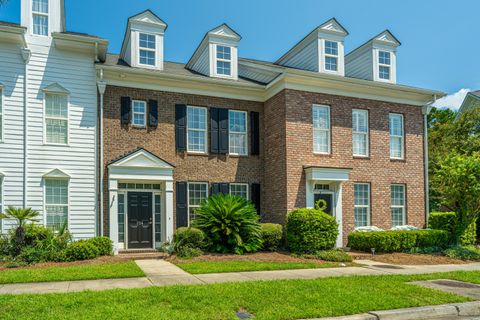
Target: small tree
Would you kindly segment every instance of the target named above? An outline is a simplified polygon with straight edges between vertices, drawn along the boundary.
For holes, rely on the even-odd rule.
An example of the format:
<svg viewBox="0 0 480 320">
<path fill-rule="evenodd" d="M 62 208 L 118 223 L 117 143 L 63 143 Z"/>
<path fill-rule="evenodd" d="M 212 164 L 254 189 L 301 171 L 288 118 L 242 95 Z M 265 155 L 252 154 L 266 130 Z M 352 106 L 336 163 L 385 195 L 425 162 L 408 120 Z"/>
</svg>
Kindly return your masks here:
<svg viewBox="0 0 480 320">
<path fill-rule="evenodd" d="M 17 208 L 10 206 L 5 210 L 5 213 L 0 213 L 0 219 L 13 219 L 17 220 L 17 227 L 15 235 L 15 254 L 19 254 L 23 245 L 25 241 L 25 229 L 24 229 L 26 222 L 30 221 L 31 222 L 37 222 L 36 217 L 38 217 L 39 213 L 35 211 L 30 208 Z"/>
<path fill-rule="evenodd" d="M 460 155 L 456 153 L 452 153 L 439 162 L 434 175 L 432 175 L 432 185 L 438 192 L 441 204 L 448 208 L 448 209 L 457 213 L 457 224 L 455 232 L 455 239 L 457 244 L 470 244 L 468 240 L 463 237 L 472 231 L 472 226 L 474 226 L 480 214 L 480 152 L 474 152 L 470 155 Z"/>
</svg>

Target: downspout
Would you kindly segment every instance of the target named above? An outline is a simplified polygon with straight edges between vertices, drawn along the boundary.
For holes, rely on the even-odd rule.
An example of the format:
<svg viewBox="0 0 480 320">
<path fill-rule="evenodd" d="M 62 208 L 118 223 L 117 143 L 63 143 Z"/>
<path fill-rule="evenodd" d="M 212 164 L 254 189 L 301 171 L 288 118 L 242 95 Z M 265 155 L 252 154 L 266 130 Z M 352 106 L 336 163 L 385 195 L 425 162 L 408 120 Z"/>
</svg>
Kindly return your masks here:
<svg viewBox="0 0 480 320">
<path fill-rule="evenodd" d="M 423 106 L 422 111 L 424 118 L 424 174 L 425 188 L 424 186 L 425 192 L 425 218 L 426 226 L 428 229 L 429 217 L 430 208 L 429 189 L 429 154 L 428 131 L 428 116 L 432 109 L 432 105 L 437 99 L 436 95 L 433 96 L 434 99 Z"/>
<path fill-rule="evenodd" d="M 24 63 L 24 86 L 23 91 L 24 95 L 23 99 L 24 104 L 23 125 L 23 178 L 23 194 L 22 207 L 27 208 L 28 201 L 27 196 L 27 169 L 28 161 L 27 163 L 28 151 L 28 117 L 27 113 L 28 109 L 28 65 L 32 54 L 30 49 L 25 45 L 21 52 Z"/>
<path fill-rule="evenodd" d="M 99 187 L 97 192 L 99 200 L 99 230 L 100 236 L 103 236 L 103 203 L 104 195 L 103 184 L 104 186 L 103 179 L 104 172 L 103 163 L 103 131 L 104 127 L 103 120 L 104 96 L 106 89 L 107 83 L 108 82 L 104 81 L 103 69 L 100 69 L 99 81 L 97 81 L 97 85 L 100 96 L 99 117 L 99 129 L 97 142 L 98 144 L 97 153 L 97 162 L 99 166 L 99 176 L 98 183 Z"/>
</svg>

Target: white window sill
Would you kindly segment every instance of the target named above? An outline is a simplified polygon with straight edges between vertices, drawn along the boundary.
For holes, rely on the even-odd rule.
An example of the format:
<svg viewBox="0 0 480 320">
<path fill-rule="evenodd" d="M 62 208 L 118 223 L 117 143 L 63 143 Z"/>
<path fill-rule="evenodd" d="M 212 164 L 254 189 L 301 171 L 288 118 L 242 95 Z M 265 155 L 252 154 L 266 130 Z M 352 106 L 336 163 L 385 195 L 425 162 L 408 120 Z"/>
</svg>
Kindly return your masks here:
<svg viewBox="0 0 480 320">
<path fill-rule="evenodd" d="M 50 143 L 45 143 L 47 142 L 43 143 L 44 146 L 48 146 L 63 147 L 70 147 L 70 144 L 66 143 L 68 144 L 64 144 Z"/>
<path fill-rule="evenodd" d="M 313 154 L 316 155 L 331 155 L 331 152 L 315 152 L 314 150 Z"/>
</svg>

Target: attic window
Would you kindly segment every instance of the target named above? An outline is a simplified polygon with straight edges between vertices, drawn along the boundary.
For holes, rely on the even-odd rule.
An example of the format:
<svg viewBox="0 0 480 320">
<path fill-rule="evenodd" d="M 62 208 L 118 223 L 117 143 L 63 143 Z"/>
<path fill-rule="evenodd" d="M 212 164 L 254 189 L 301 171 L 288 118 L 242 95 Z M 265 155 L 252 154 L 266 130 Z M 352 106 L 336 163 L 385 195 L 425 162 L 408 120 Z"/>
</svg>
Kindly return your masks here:
<svg viewBox="0 0 480 320">
<path fill-rule="evenodd" d="M 330 41 L 325 40 L 325 69 L 329 71 L 337 71 L 338 69 L 338 42 Z"/>
<path fill-rule="evenodd" d="M 154 66 L 156 65 L 156 39 L 155 35 L 140 33 L 139 38 L 139 64 L 143 65 Z"/>
<path fill-rule="evenodd" d="M 385 80 L 390 80 L 391 56 L 390 52 L 383 51 L 379 51 L 379 78 Z"/>
<path fill-rule="evenodd" d="M 33 0 L 32 5 L 33 30 L 33 34 L 37 35 L 46 36 L 48 35 L 48 14 L 49 10 L 48 5 L 48 0 Z"/>
<path fill-rule="evenodd" d="M 217 49 L 216 58 L 217 58 L 216 65 L 217 74 L 220 75 L 231 76 L 231 47 L 229 47 L 217 45 Z"/>
</svg>

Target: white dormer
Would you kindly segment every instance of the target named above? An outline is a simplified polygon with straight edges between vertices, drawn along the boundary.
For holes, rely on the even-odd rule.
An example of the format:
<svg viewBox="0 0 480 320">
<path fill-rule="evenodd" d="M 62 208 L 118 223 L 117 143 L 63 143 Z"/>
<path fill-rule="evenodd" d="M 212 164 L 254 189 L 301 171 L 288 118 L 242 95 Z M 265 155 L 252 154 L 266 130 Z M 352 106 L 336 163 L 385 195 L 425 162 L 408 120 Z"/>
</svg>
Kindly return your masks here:
<svg viewBox="0 0 480 320">
<path fill-rule="evenodd" d="M 305 70 L 344 76 L 345 72 L 344 63 L 344 40 L 348 32 L 334 17 L 319 26 L 298 43 L 276 62 L 276 64 L 289 67 Z"/>
<path fill-rule="evenodd" d="M 21 25 L 27 28 L 29 35 L 41 37 L 50 37 L 52 33 L 59 32 L 65 32 L 65 11 L 64 0 L 21 0 Z"/>
<path fill-rule="evenodd" d="M 222 24 L 208 32 L 207 33 L 189 61 L 186 66 L 189 69 L 208 76 L 214 77 L 238 80 L 238 44 L 242 37 L 226 24 Z"/>
<path fill-rule="evenodd" d="M 354 50 L 346 56 L 346 75 L 350 77 L 389 83 L 396 83 L 397 76 L 396 63 L 396 55 L 397 47 L 401 45 L 397 38 L 388 30 L 386 30 L 374 37 L 361 46 Z"/>
<path fill-rule="evenodd" d="M 128 23 L 126 32 L 121 51 L 121 58 L 132 67 L 144 68 L 158 70 L 163 70 L 164 60 L 164 33 L 168 25 L 150 10 L 147 10 L 128 19 Z"/>
</svg>

